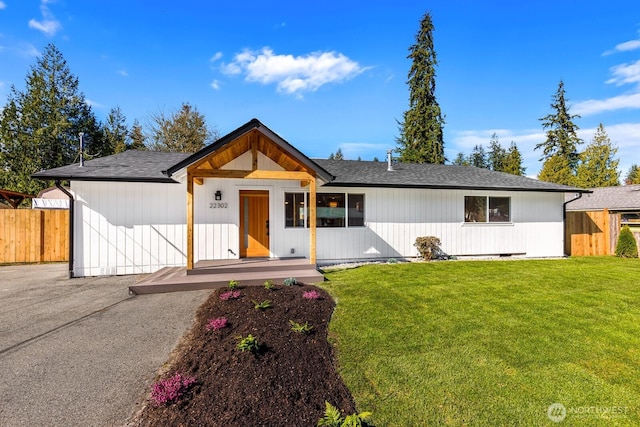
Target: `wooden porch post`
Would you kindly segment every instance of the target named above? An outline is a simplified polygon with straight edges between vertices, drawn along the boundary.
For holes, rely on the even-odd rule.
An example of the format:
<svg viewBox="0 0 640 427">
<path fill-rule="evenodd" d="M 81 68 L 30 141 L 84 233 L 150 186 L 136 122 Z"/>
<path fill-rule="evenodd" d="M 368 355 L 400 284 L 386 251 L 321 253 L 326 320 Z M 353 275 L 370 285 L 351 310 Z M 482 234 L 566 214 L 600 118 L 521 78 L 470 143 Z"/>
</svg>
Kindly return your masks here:
<svg viewBox="0 0 640 427">
<path fill-rule="evenodd" d="M 187 270 L 193 270 L 193 248 L 194 244 L 193 239 L 194 213 L 193 198 L 194 178 L 192 172 L 188 171 L 187 176 L 187 266 Z"/>
<path fill-rule="evenodd" d="M 315 265 L 316 261 L 316 178 L 312 176 L 310 181 L 309 204 L 309 218 L 310 240 L 310 263 Z"/>
</svg>

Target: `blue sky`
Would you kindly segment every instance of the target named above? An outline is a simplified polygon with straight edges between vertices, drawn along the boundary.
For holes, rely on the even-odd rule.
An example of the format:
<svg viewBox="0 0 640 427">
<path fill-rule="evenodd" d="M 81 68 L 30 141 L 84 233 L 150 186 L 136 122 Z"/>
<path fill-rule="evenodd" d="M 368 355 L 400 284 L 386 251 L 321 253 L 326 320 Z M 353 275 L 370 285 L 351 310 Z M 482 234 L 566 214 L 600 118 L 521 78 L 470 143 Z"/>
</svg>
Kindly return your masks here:
<svg viewBox="0 0 640 427">
<path fill-rule="evenodd" d="M 468 154 L 476 143 L 487 146 L 494 131 L 505 148 L 514 140 L 523 154 L 528 175 L 535 176 L 540 168 L 539 153 L 532 148 L 545 139 L 539 118 L 551 113 L 550 104 L 561 78 L 564 82 L 572 113 L 582 114 L 576 121 L 586 145 L 601 122 L 617 147 L 623 177 L 631 164 L 640 162 L 640 1 L 548 1 L 524 2 L 502 1 L 360 1 L 290 2 L 154 1 L 0 0 L 0 105 L 4 105 L 11 84 L 23 90 L 25 76 L 46 44 L 52 42 L 61 50 L 98 119 L 104 119 L 112 107 L 120 106 L 131 125 L 135 118 L 144 123 L 153 112 L 174 112 L 185 101 L 196 107 L 222 135 L 256 117 L 310 157 L 326 157 L 340 147 L 347 158 L 383 159 L 387 149 L 395 147 L 399 119 L 408 105 L 407 73 L 411 63 L 406 57 L 424 12 L 431 11 L 435 28 L 435 48 L 438 56 L 437 97 L 445 117 L 445 151 L 451 161 L 460 150 Z"/>
</svg>

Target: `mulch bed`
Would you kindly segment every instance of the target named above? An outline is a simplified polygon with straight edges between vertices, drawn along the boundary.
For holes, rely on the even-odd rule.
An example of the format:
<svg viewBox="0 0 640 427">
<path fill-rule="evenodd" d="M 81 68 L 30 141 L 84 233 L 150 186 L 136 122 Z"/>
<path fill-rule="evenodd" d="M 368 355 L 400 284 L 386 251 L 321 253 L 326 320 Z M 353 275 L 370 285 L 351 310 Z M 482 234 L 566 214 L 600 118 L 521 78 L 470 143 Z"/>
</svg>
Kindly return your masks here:
<svg viewBox="0 0 640 427">
<path fill-rule="evenodd" d="M 281 286 L 274 290 L 268 290 L 261 287 L 243 287 L 239 298 L 223 301 L 218 296 L 229 289 L 216 290 L 198 310 L 193 328 L 186 336 L 159 378 L 167 378 L 176 372 L 195 377 L 197 383 L 191 386 L 186 393 L 173 403 L 158 405 L 150 398 L 132 425 L 145 426 L 315 426 L 324 413 L 326 400 L 349 415 L 357 411 L 350 393 L 336 372 L 331 347 L 327 339 L 327 327 L 335 305 L 331 297 L 322 289 L 312 286 Z M 251 333 L 261 345 L 258 353 L 242 352 L 236 348 L 239 336 L 245 337 Z M 206 331 L 207 320 L 226 316 L 229 323 L 227 327 L 216 331 Z M 308 335 L 292 331 L 290 320 L 300 323 L 309 322 L 314 328 Z M 262 310 L 255 310 L 253 301 L 271 300 L 272 307 Z M 303 292 L 311 290 L 319 292 L 322 298 L 314 300 L 302 298 Z"/>
</svg>

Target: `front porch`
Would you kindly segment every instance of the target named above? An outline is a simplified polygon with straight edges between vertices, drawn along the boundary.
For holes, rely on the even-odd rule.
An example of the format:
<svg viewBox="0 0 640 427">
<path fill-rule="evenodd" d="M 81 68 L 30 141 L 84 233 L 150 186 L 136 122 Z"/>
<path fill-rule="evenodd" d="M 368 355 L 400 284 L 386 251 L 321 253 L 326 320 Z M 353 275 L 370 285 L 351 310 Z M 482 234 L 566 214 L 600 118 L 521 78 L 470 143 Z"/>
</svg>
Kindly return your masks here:
<svg viewBox="0 0 640 427">
<path fill-rule="evenodd" d="M 230 280 L 237 280 L 241 286 L 262 286 L 266 280 L 272 280 L 276 286 L 280 286 L 286 278 L 293 277 L 300 283 L 307 284 L 314 284 L 324 281 L 324 276 L 318 271 L 315 263 L 310 263 L 308 259 L 300 257 L 301 258 L 247 258 L 228 260 L 208 260 L 198 261 L 190 271 L 185 267 L 166 267 L 139 280 L 136 284 L 129 287 L 130 294 L 145 294 L 208 289 L 216 289 L 227 286 Z"/>
</svg>

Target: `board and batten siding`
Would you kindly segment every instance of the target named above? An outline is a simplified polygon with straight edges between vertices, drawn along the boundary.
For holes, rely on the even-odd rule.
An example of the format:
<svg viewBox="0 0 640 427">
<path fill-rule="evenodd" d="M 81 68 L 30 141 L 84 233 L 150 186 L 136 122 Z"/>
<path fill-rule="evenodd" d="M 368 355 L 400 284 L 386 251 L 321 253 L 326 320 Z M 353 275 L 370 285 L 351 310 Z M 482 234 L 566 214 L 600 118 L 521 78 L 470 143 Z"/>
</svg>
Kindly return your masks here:
<svg viewBox="0 0 640 427">
<path fill-rule="evenodd" d="M 440 239 L 442 248 L 447 254 L 459 256 L 472 256 L 514 254 L 530 257 L 554 257 L 563 255 L 563 228 L 562 209 L 563 195 L 554 193 L 478 191 L 426 189 L 370 188 L 322 188 L 319 192 L 341 192 L 365 195 L 365 227 L 333 228 L 319 228 L 317 232 L 317 255 L 320 262 L 373 258 L 412 257 L 418 254 L 413 244 L 417 236 L 435 236 Z M 511 198 L 511 222 L 503 224 L 493 223 L 464 223 L 464 196 L 494 196 Z"/>
<path fill-rule="evenodd" d="M 514 254 L 530 257 L 554 257 L 563 255 L 562 193 L 479 191 L 426 189 L 318 187 L 318 193 L 342 193 L 365 194 L 365 227 L 317 228 L 317 257 L 319 263 L 363 259 L 413 257 L 418 254 L 413 244 L 417 236 L 435 236 L 441 239 L 443 250 L 450 255 L 471 256 Z M 149 273 L 167 266 L 185 266 L 186 259 L 186 183 L 169 184 L 98 182 L 72 182 L 71 188 L 76 197 L 74 274 L 78 276 Z M 284 193 L 289 192 L 307 192 L 298 181 L 231 179 L 205 179 L 204 184 L 194 186 L 194 257 L 196 262 L 203 259 L 233 259 L 239 256 L 239 194 L 241 190 L 267 190 L 269 194 L 270 240 L 270 257 L 309 256 L 309 230 L 305 228 L 285 228 L 284 209 Z M 511 198 L 511 222 L 503 224 L 489 223 L 464 223 L 464 196 L 494 196 Z M 228 167 L 242 169 L 247 159 L 238 158 L 239 163 Z M 215 202 L 214 193 L 219 190 L 223 199 Z M 261 166 L 279 168 L 271 163 Z"/>
<path fill-rule="evenodd" d="M 186 185 L 179 184 L 104 182 L 92 182 L 72 181 L 71 189 L 75 196 L 74 276 L 87 276 L 150 273 L 166 266 L 184 266 L 186 262 Z"/>
</svg>

